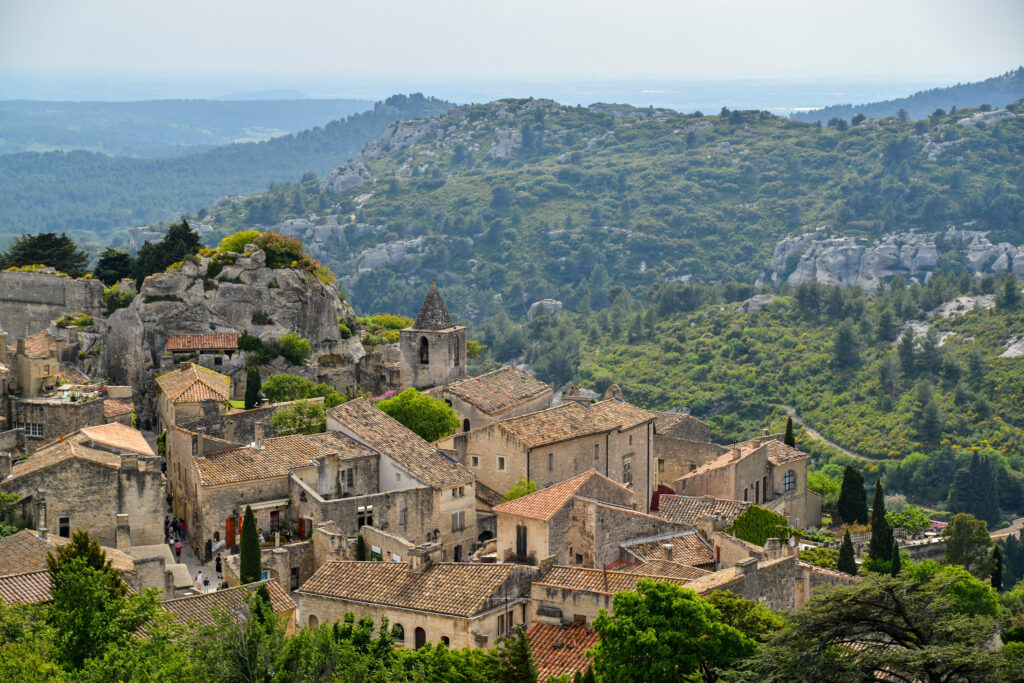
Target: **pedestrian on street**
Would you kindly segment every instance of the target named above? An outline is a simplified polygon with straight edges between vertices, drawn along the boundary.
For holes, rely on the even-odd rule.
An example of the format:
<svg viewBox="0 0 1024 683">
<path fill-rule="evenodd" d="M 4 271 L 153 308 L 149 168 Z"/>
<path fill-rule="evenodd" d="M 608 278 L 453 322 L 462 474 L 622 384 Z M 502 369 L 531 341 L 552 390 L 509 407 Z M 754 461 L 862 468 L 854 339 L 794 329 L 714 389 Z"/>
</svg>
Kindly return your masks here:
<svg viewBox="0 0 1024 683">
<path fill-rule="evenodd" d="M 181 554 L 182 550 L 182 543 L 179 539 L 175 543 L 175 549 L 177 560 L 180 561 Z"/>
<path fill-rule="evenodd" d="M 215 567 L 218 579 L 223 579 L 222 568 L 222 561 L 221 556 L 219 552 L 216 558 Z"/>
<path fill-rule="evenodd" d="M 196 591 L 203 592 L 203 575 L 201 570 L 198 570 L 195 580 Z"/>
</svg>

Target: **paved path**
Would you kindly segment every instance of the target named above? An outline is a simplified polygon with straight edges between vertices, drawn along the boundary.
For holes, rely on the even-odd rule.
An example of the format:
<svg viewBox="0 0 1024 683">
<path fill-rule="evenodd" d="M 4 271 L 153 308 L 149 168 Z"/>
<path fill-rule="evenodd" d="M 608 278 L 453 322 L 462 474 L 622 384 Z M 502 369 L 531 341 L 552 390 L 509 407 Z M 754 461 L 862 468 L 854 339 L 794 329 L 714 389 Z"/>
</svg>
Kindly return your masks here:
<svg viewBox="0 0 1024 683">
<path fill-rule="evenodd" d="M 804 420 L 798 415 L 794 407 L 782 404 L 779 404 L 793 421 L 802 427 L 810 438 L 820 441 L 828 446 L 837 450 L 844 454 L 856 459 L 867 460 L 873 460 L 873 459 L 853 452 L 832 441 L 813 428 L 806 424 Z"/>
</svg>

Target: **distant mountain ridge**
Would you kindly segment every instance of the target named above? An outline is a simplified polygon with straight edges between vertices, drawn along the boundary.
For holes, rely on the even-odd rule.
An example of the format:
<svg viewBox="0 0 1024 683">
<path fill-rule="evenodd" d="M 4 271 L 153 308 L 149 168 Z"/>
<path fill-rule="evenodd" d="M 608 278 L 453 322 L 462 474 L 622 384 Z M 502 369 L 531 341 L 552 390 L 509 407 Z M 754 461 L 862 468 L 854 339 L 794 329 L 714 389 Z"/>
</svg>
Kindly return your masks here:
<svg viewBox="0 0 1024 683">
<path fill-rule="evenodd" d="M 910 119 L 915 120 L 928 117 L 939 108 L 947 111 L 954 106 L 958 108 L 973 107 L 988 104 L 996 108 L 1003 107 L 1024 97 L 1024 66 L 1001 75 L 977 82 L 924 90 L 902 98 L 873 103 L 833 105 L 820 109 L 792 114 L 791 118 L 801 121 L 825 123 L 834 117 L 850 121 L 854 115 L 861 114 L 868 118 L 895 117 L 901 109 L 906 111 Z"/>
</svg>

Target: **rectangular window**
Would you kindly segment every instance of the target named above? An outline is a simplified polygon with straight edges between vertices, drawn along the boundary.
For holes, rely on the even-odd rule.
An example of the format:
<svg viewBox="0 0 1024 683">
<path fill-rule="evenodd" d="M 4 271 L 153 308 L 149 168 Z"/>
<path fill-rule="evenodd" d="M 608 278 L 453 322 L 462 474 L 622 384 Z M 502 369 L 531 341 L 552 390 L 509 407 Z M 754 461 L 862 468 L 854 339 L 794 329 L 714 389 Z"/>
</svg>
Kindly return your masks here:
<svg viewBox="0 0 1024 683">
<path fill-rule="evenodd" d="M 524 525 L 517 525 L 516 530 L 516 554 L 521 558 L 525 558 L 527 554 L 527 527 Z"/>
<path fill-rule="evenodd" d="M 577 565 L 582 565 L 583 563 L 583 558 L 582 554 L 576 553 L 575 556 L 575 561 Z"/>
<path fill-rule="evenodd" d="M 632 467 L 632 456 L 625 456 L 623 459 L 623 482 L 628 486 L 632 486 L 633 482 Z"/>
<path fill-rule="evenodd" d="M 290 590 L 294 591 L 299 588 L 300 580 L 299 567 L 293 567 L 290 571 Z"/>
<path fill-rule="evenodd" d="M 659 459 L 658 462 L 658 469 L 659 473 L 664 473 L 665 469 L 665 463 L 664 459 Z"/>
<path fill-rule="evenodd" d="M 548 471 L 553 471 L 554 467 L 554 454 L 549 452 L 547 456 Z"/>
<path fill-rule="evenodd" d="M 599 459 L 599 448 L 600 448 L 599 444 L 595 444 L 594 447 L 594 459 L 597 460 Z"/>
<path fill-rule="evenodd" d="M 16 422 L 14 427 L 24 429 L 26 437 L 43 437 L 43 425 L 39 423 Z"/>
<path fill-rule="evenodd" d="M 497 638 L 503 637 L 505 630 L 505 614 L 499 614 L 497 618 Z"/>
<path fill-rule="evenodd" d="M 743 493 L 743 500 L 746 501 L 748 500 L 748 490 L 745 486 Z"/>
<path fill-rule="evenodd" d="M 399 502 L 398 524 L 403 525 L 407 525 L 407 509 L 404 500 Z"/>
<path fill-rule="evenodd" d="M 367 506 L 361 506 L 357 508 L 358 525 L 359 527 L 366 526 L 373 526 L 373 508 L 372 504 Z"/>
<path fill-rule="evenodd" d="M 461 485 L 458 489 L 459 495 L 460 498 L 465 496 L 465 487 Z"/>
<path fill-rule="evenodd" d="M 59 517 L 59 536 L 66 538 L 70 537 L 70 517 Z"/>
<path fill-rule="evenodd" d="M 629 435 L 628 440 L 628 445 L 631 446 L 633 445 L 633 436 L 631 435 Z"/>
<path fill-rule="evenodd" d="M 475 456 L 471 456 L 471 466 L 475 468 L 479 467 L 479 456 L 473 455 Z"/>
<path fill-rule="evenodd" d="M 498 456 L 497 461 L 498 462 L 497 467 L 499 471 L 505 471 L 506 468 L 505 457 L 501 456 Z"/>
<path fill-rule="evenodd" d="M 350 488 L 354 487 L 354 469 L 350 468 L 346 470 L 346 485 Z"/>
<path fill-rule="evenodd" d="M 453 532 L 465 529 L 465 509 L 451 514 L 451 528 Z"/>
</svg>

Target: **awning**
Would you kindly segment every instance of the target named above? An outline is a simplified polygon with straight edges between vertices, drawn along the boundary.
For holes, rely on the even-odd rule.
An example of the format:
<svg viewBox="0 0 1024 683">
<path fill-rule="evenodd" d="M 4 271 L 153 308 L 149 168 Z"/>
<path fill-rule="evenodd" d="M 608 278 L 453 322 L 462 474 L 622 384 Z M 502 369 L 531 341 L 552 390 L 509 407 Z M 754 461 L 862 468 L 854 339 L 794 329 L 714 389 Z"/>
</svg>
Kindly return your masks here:
<svg viewBox="0 0 1024 683">
<path fill-rule="evenodd" d="M 262 510 L 276 508 L 287 507 L 290 499 L 286 498 L 251 504 L 248 505 L 255 512 Z M 240 511 L 244 513 L 244 507 L 240 506 Z"/>
</svg>

